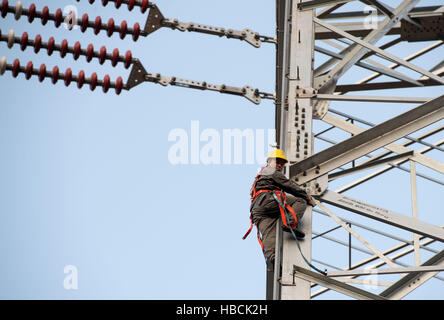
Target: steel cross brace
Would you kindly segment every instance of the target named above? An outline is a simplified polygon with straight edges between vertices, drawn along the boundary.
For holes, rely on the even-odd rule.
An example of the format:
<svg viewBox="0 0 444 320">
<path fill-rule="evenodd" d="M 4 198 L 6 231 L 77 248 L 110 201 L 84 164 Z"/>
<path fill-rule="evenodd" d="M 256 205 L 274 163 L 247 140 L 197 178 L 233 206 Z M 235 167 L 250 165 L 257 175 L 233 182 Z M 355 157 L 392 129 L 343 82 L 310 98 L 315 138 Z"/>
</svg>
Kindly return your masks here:
<svg viewBox="0 0 444 320">
<path fill-rule="evenodd" d="M 329 5 L 333 5 L 342 4 L 353 1 L 355 0 L 311 0 L 313 1 L 308 1 L 298 4 L 299 9 L 303 11 L 306 10 L 315 9 L 320 7 L 324 7 Z"/>
<path fill-rule="evenodd" d="M 379 10 L 381 12 L 390 18 L 394 16 L 393 10 L 394 12 L 395 9 L 377 0 L 359 0 L 362 2 L 373 6 Z M 414 20 L 407 15 L 402 19 L 418 27 L 419 28 L 423 28 L 423 26 L 419 23 Z"/>
<path fill-rule="evenodd" d="M 331 113 L 327 113 L 322 120 L 327 123 L 333 125 L 337 128 L 345 131 L 350 133 L 354 135 L 360 134 L 366 132 L 364 128 L 356 125 L 332 115 Z M 436 160 L 426 156 L 420 152 L 415 152 L 411 159 L 421 164 L 434 170 L 439 172 L 444 173 L 444 164 Z M 412 150 L 406 147 L 402 144 L 393 142 L 382 146 L 386 149 L 397 154 L 401 154 L 407 152 Z M 403 138 L 409 139 L 407 134 Z"/>
<path fill-rule="evenodd" d="M 439 241 L 444 242 L 444 229 L 433 225 L 389 210 L 365 203 L 365 202 L 327 190 L 319 199 L 321 201 L 335 206 L 384 223 L 409 231 L 426 236 Z"/>
<path fill-rule="evenodd" d="M 432 271 L 430 272 L 418 270 L 417 272 L 413 272 L 405 276 L 388 288 L 379 294 L 382 296 L 389 299 L 400 299 L 405 296 L 412 291 L 437 274 L 437 271 Z M 444 267 L 444 250 L 443 250 L 425 262 L 422 266 L 423 268 L 426 267 L 439 266 Z"/>
<path fill-rule="evenodd" d="M 393 253 L 396 253 L 389 257 L 389 258 L 394 261 L 403 257 L 409 254 L 413 251 L 413 248 L 411 247 L 404 249 L 405 247 L 409 246 L 406 242 L 384 251 L 383 254 L 386 255 Z M 360 261 L 360 262 L 354 264 L 349 268 L 344 270 L 350 270 L 365 266 L 369 263 L 373 262 L 380 258 L 376 255 L 373 256 Z M 379 260 L 378 262 L 367 267 L 371 269 L 375 269 L 385 265 L 385 261 Z M 323 288 L 312 294 L 312 298 L 317 296 L 330 290 L 329 288 Z M 432 244 L 435 240 L 431 239 L 427 239 L 421 243 L 421 246 L 426 246 Z M 351 276 L 348 278 L 355 278 L 358 276 Z M 316 286 L 318 284 L 312 284 L 312 288 Z M 402 249 L 404 251 L 396 252 Z M 434 275 L 435 278 L 440 278 Z M 398 264 L 400 262 L 395 262 Z"/>
<path fill-rule="evenodd" d="M 362 300 L 386 300 L 386 298 L 366 291 L 347 284 L 342 282 L 309 270 L 299 267 L 295 265 L 293 268 L 293 276 L 308 281 L 313 282 L 325 287 L 336 291 L 354 298 Z M 291 284 L 283 284 L 284 286 L 293 285 Z"/>
<path fill-rule="evenodd" d="M 396 268 L 369 269 L 357 269 L 342 271 L 331 271 L 326 274 L 331 277 L 354 276 L 366 275 L 373 274 L 377 274 L 381 275 L 386 274 L 414 273 L 437 272 L 444 271 L 444 265 L 429 265 L 427 266 L 414 267 Z M 441 254 L 442 257 L 442 251 Z"/>
<path fill-rule="evenodd" d="M 294 179 L 300 184 L 304 184 L 333 170 L 349 162 L 387 145 L 415 131 L 444 118 L 444 95 L 393 118 L 322 151 L 311 156 L 297 163 L 290 166 L 290 177 Z"/>
<path fill-rule="evenodd" d="M 330 25 L 315 17 L 312 20 L 319 25 L 339 34 L 343 37 L 352 40 L 354 43 L 344 51 L 345 53 L 344 58 L 331 70 L 325 75 L 316 77 L 314 87 L 322 93 L 331 94 L 335 91 L 336 85 L 340 77 L 341 77 L 370 51 L 369 48 L 373 51 L 378 51 L 383 54 L 388 55 L 385 51 L 372 45 L 375 44 L 390 31 L 390 30 L 401 18 L 406 16 L 419 0 L 405 0 L 395 9 L 393 18 L 387 18 L 383 21 L 379 23 L 378 28 L 373 30 L 364 39 L 358 39 L 343 31 L 335 27 Z M 330 102 L 326 101 L 318 101 L 315 108 L 317 117 L 322 119 L 322 115 L 326 113 Z M 397 59 L 401 63 L 406 64 L 413 68 L 419 69 L 409 63 Z M 397 57 L 389 55 L 393 60 Z"/>
<path fill-rule="evenodd" d="M 330 24 L 326 23 L 319 19 L 314 18 L 314 22 L 330 30 L 339 34 L 344 37 L 349 39 L 363 47 L 370 50 L 374 52 L 379 56 L 401 65 L 419 73 L 432 79 L 436 81 L 441 84 L 444 84 L 444 79 L 443 79 L 428 71 L 411 63 L 397 57 L 377 47 L 372 44 L 353 36 Z M 332 77 L 332 73 L 336 72 L 337 67 L 327 76 Z M 352 60 L 354 64 L 357 61 Z"/>
<path fill-rule="evenodd" d="M 372 160 L 361 165 L 358 165 L 354 167 L 347 169 L 341 170 L 343 171 L 333 173 L 328 176 L 328 180 L 331 181 L 338 178 L 354 173 L 373 168 L 384 164 L 393 162 L 394 161 L 401 161 L 407 159 L 408 159 L 414 154 L 414 150 L 401 154 L 381 159 L 373 160 Z"/>
</svg>

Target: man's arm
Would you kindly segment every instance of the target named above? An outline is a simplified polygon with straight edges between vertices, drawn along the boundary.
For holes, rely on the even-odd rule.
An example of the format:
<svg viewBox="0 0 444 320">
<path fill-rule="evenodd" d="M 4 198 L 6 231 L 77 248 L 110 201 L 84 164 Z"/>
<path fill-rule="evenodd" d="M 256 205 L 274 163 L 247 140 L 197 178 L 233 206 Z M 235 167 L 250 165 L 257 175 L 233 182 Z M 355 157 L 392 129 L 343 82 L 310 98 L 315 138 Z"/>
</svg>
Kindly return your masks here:
<svg viewBox="0 0 444 320">
<path fill-rule="evenodd" d="M 282 188 L 282 190 L 293 195 L 297 197 L 300 197 L 304 199 L 309 203 L 313 201 L 306 191 L 300 187 L 296 183 L 289 179 L 283 174 L 281 172 L 276 170 L 273 174 L 272 177 L 275 182 Z"/>
</svg>

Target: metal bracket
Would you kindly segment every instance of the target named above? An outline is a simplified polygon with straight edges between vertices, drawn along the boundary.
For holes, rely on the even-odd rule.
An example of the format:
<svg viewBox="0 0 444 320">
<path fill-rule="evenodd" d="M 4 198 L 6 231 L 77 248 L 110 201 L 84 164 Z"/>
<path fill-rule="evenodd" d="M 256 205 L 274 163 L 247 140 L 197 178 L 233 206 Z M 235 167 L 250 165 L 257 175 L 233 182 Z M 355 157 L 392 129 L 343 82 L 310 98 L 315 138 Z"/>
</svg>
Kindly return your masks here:
<svg viewBox="0 0 444 320">
<path fill-rule="evenodd" d="M 403 20 L 401 23 L 401 39 L 405 41 L 412 42 L 420 41 L 443 40 L 444 38 L 444 13 L 438 16 L 422 17 L 418 19 L 423 27 L 421 28 L 407 21 Z"/>
<path fill-rule="evenodd" d="M 314 86 L 318 93 L 329 92 L 333 91 L 336 87 L 337 80 L 335 79 L 332 80 L 330 76 L 325 75 L 314 78 Z M 326 115 L 328 111 L 328 107 L 330 106 L 330 101 L 323 100 L 325 101 L 317 101 L 314 106 L 313 111 L 313 119 L 322 119 Z"/>
<path fill-rule="evenodd" d="M 163 21 L 165 20 L 164 17 L 158 8 L 157 5 L 153 4 L 152 3 L 152 7 L 150 8 L 146 24 L 144 30 L 145 34 L 148 35 L 154 32 L 163 27 Z"/>
<path fill-rule="evenodd" d="M 301 98 L 312 98 L 316 96 L 317 92 L 315 89 L 311 88 L 300 88 L 299 85 L 296 89 L 296 99 Z"/>
<path fill-rule="evenodd" d="M 133 64 L 132 70 L 131 71 L 127 82 L 124 89 L 128 90 L 144 82 L 145 82 L 145 78 L 147 74 L 147 72 L 142 65 L 139 60 L 136 59 Z"/>
</svg>

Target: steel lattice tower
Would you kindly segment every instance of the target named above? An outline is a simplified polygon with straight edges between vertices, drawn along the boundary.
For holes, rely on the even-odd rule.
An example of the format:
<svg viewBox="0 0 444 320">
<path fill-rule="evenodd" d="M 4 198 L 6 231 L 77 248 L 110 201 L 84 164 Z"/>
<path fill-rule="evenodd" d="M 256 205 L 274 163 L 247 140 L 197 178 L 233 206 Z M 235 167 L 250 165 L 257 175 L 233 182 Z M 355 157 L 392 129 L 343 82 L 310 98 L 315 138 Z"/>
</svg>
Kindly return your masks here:
<svg viewBox="0 0 444 320">
<path fill-rule="evenodd" d="M 92 43 L 83 49 L 78 41 L 71 47 L 66 40 L 56 44 L 53 37 L 44 42 L 39 34 L 32 38 L 26 32 L 17 37 L 13 31 L 0 33 L 0 40 L 10 48 L 18 45 L 23 51 L 29 46 L 37 53 L 44 50 L 50 56 L 56 51 L 63 58 L 72 56 L 76 60 L 82 55 L 88 63 L 96 59 L 102 64 L 109 60 L 114 68 L 119 65 L 132 69 L 126 83 L 120 76 L 113 82 L 108 75 L 100 80 L 95 72 L 88 78 L 82 70 L 76 75 L 70 68 L 61 73 L 56 65 L 50 72 L 44 63 L 36 69 L 30 61 L 23 67 L 18 59 L 9 64 L 4 57 L 0 59 L 0 76 L 9 70 L 14 77 L 23 72 L 28 80 L 34 76 L 41 82 L 48 78 L 54 83 L 61 80 L 67 87 L 76 82 L 78 89 L 88 85 L 92 91 L 99 87 L 106 93 L 113 88 L 117 94 L 146 82 L 239 95 L 258 105 L 263 98 L 275 102 L 275 122 L 277 143 L 287 154 L 289 160 L 286 175 L 308 190 L 318 201 L 318 207 L 307 209 L 300 226 L 307 236 L 300 244 L 301 250 L 293 239 L 278 226 L 277 257 L 274 270 L 267 271 L 267 299 L 311 299 L 331 290 L 359 299 L 400 299 L 429 280 L 444 281 L 438 274 L 444 267 L 444 229 L 439 223 L 422 221 L 417 196 L 419 179 L 426 181 L 442 194 L 444 165 L 438 158 L 442 157 L 444 105 L 444 66 L 442 46 L 444 39 L 444 4 L 424 6 L 417 0 L 384 1 L 376 0 L 276 0 L 277 27 L 275 36 L 263 36 L 249 29 L 235 30 L 165 18 L 156 4 L 146 0 L 101 0 L 104 6 L 112 2 L 117 9 L 126 6 L 130 11 L 136 8 L 147 14 L 146 24 L 129 26 L 125 21 L 90 19 L 86 13 L 79 18 L 71 13 L 67 15 L 60 9 L 51 12 L 47 5 L 40 10 L 34 4 L 25 9 L 19 0 L 13 6 L 6 0 L 1 0 L 0 7 L 2 18 L 12 13 L 17 21 L 25 16 L 29 23 L 39 19 L 44 26 L 49 20 L 57 28 L 65 24 L 79 26 L 82 32 L 106 33 L 109 37 L 116 32 L 122 40 L 129 35 L 135 42 L 162 28 L 201 33 L 240 40 L 258 48 L 265 42 L 276 46 L 276 92 L 269 93 L 247 86 L 239 88 L 223 84 L 219 85 L 147 72 L 140 61 L 129 51 L 122 55 L 117 49 L 111 51 L 103 46 L 97 51 Z M 348 191 L 367 185 L 377 177 L 388 175 L 395 171 L 408 172 L 410 195 L 403 196 L 402 200 L 411 203 L 411 212 L 399 212 L 372 204 L 369 192 L 353 196 Z M 366 104 L 368 112 L 378 112 L 367 106 L 382 103 L 411 106 L 378 124 L 334 107 L 335 103 L 353 103 L 357 107 Z M 348 250 L 348 268 L 315 258 L 313 239 L 324 239 Z M 399 96 L 392 96 L 392 89 L 408 89 L 415 93 L 418 88 L 433 88 L 433 98 L 416 97 L 403 90 Z M 398 243 L 381 251 L 381 241 L 374 245 L 366 239 L 369 233 Z M 401 57 L 390 52 L 394 48 L 409 48 L 414 45 L 423 47 Z M 313 263 L 331 269 L 323 274 L 309 270 L 303 256 Z M 333 228 L 319 232 L 318 217 L 335 224 Z M 351 256 L 352 249 L 366 254 L 366 258 L 353 263 Z M 330 235 L 340 228 L 346 231 L 348 242 Z M 423 57 L 431 57 L 431 66 L 425 67 L 414 61 Z M 411 254 L 415 257 L 413 266 L 399 260 Z M 387 274 L 398 277 L 390 283 L 379 280 Z M 378 288 L 371 291 L 359 287 L 369 284 L 369 277 L 373 277 L 370 283 Z M 352 80 L 362 70 L 370 74 L 356 81 Z M 372 189 L 371 195 L 384 193 L 384 186 Z M 337 215 L 336 211 L 347 212 L 350 219 Z M 380 96 L 374 95 L 376 90 L 389 90 Z M 354 221 L 365 216 L 367 223 Z M 438 204 L 433 216 L 440 216 Z M 328 135 L 336 131 L 335 140 Z M 423 253 L 432 255 L 425 260 Z M 361 245 L 352 245 L 352 239 Z M 391 227 L 386 231 L 381 225 Z"/>
<path fill-rule="evenodd" d="M 290 155 L 289 177 L 310 190 L 320 202 L 314 211 L 328 216 L 349 233 L 349 250 L 352 249 L 351 236 L 364 245 L 371 258 L 352 264 L 350 259 L 348 268 L 335 267 L 339 271 L 329 271 L 325 276 L 308 270 L 292 238 L 281 231 L 277 244 L 282 272 L 268 277 L 268 299 L 309 299 L 331 289 L 357 299 L 400 299 L 439 273 L 443 268 L 444 251 L 434 249 L 432 258 L 420 264 L 420 249 L 432 250 L 426 246 L 435 241 L 443 241 L 444 231 L 441 227 L 418 220 L 416 164 L 427 167 L 438 173 L 444 173 L 444 164 L 423 154 L 433 150 L 441 151 L 442 139 L 432 144 L 422 140 L 442 132 L 443 126 L 429 128 L 443 118 L 444 98 L 442 94 L 444 61 L 436 61 L 431 71 L 409 62 L 439 48 L 444 40 L 444 6 L 422 7 L 418 5 L 419 1 L 402 1 L 395 9 L 380 1 L 283 1 L 277 1 L 278 39 L 276 94 L 276 125 L 280 145 Z M 412 215 L 401 214 L 367 203 L 364 195 L 357 199 L 345 195 L 345 192 L 393 169 L 410 172 Z M 378 102 L 412 104 L 419 105 L 378 125 L 331 108 L 332 101 L 352 102 L 358 106 L 361 102 Z M 338 217 L 327 204 L 413 233 L 413 240 L 401 239 L 394 234 L 384 233 L 375 228 Z M 372 90 L 425 87 L 436 86 L 436 99 L 371 95 Z M 374 281 L 376 286 L 385 285 L 389 287 L 376 294 L 349 284 L 367 284 L 360 276 L 395 274 L 403 276 L 391 284 Z M 403 241 L 401 245 L 382 251 L 366 240 L 356 229 L 375 232 L 379 235 Z M 402 59 L 388 52 L 390 48 L 403 43 L 433 41 L 424 48 Z M 341 10 L 350 2 L 359 2 L 372 8 L 379 19 L 373 26 L 368 26 L 368 13 Z M 313 234 L 312 238 L 325 237 L 337 227 L 319 234 L 312 233 L 312 209 L 308 208 L 301 224 L 306 234 Z M 362 67 L 374 73 L 351 85 L 340 81 L 351 72 L 355 72 Z M 332 190 L 331 182 L 366 170 L 366 175 L 336 190 Z M 338 129 L 353 135 L 338 142 L 327 138 L 328 131 Z M 395 260 L 413 252 L 415 257 L 415 267 L 410 267 Z M 315 139 L 322 139 L 334 145 L 315 152 L 313 149 Z M 301 242 L 302 251 L 307 258 L 311 257 L 312 245 L 310 238 Z M 315 52 L 327 55 L 330 59 L 315 68 Z M 314 120 L 323 122 L 329 126 L 321 132 L 313 133 Z M 421 179 L 430 179 L 442 189 L 442 181 L 422 174 Z M 396 70 L 398 66 L 414 71 L 415 77 Z M 373 55 L 393 63 L 388 66 L 375 60 Z M 407 147 L 416 142 L 424 147 L 418 151 Z M 318 284 L 326 288 L 315 292 L 310 291 Z M 427 130 L 412 138 L 410 134 L 421 129 Z M 384 75 L 389 81 L 372 81 Z M 400 165 L 407 162 L 411 163 L 408 170 Z M 322 265 L 332 267 L 332 265 L 322 261 L 316 261 Z M 336 243 L 344 245 L 342 241 L 329 237 Z M 326 44 L 335 49 L 328 49 L 321 45 Z M 366 95 L 352 95 L 359 91 Z M 377 269 L 385 265 L 390 268 Z"/>
</svg>

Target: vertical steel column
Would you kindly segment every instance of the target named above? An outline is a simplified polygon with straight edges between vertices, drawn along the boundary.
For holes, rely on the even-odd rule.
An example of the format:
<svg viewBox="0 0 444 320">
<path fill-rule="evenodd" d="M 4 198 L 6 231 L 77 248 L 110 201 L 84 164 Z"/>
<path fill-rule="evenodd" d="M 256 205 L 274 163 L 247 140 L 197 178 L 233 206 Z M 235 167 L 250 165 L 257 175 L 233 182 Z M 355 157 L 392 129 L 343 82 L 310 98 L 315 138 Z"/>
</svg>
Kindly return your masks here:
<svg viewBox="0 0 444 320">
<path fill-rule="evenodd" d="M 418 210 L 417 199 L 416 176 L 416 165 L 414 161 L 410 159 L 410 176 L 411 188 L 412 210 L 412 214 L 414 219 L 418 219 Z M 414 233 L 413 239 L 414 251 L 414 256 L 415 266 L 419 266 L 421 265 L 420 260 L 420 250 L 419 243 L 420 237 L 418 234 Z"/>
<path fill-rule="evenodd" d="M 313 86 L 314 35 L 313 9 L 301 11 L 298 4 L 308 0 L 288 0 L 287 3 L 291 9 L 290 27 L 289 51 L 288 56 L 289 69 L 287 75 L 288 89 L 287 94 L 284 98 L 284 109 L 288 108 L 286 112 L 282 114 L 281 139 L 281 147 L 286 151 L 290 164 L 301 160 L 313 154 L 313 139 L 312 126 L 313 104 L 311 99 L 298 99 L 297 94 L 303 90 L 312 90 Z M 307 268 L 298 250 L 295 240 L 287 233 L 282 233 L 282 255 L 281 259 L 282 269 L 280 295 L 280 299 L 285 300 L 301 299 L 306 300 L 310 299 L 310 282 L 294 276 L 294 265 Z M 305 240 L 301 241 L 301 248 L 304 256 L 311 261 L 312 209 L 308 207 L 304 215 L 300 227 L 306 235 Z"/>
<path fill-rule="evenodd" d="M 283 149 L 285 148 L 288 107 L 288 76 L 290 68 L 289 65 L 290 39 L 291 0 L 276 0 L 277 32 L 276 67 L 276 116 L 275 121 L 277 142 L 279 147 Z M 276 242 L 276 250 L 274 272 L 273 282 L 267 282 L 267 299 L 280 300 L 281 269 L 282 245 L 282 231 L 279 224 L 277 224 L 276 233 L 277 233 Z M 273 296 L 268 295 L 271 291 Z M 271 284 L 272 288 L 269 287 Z"/>
</svg>

